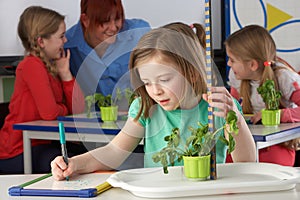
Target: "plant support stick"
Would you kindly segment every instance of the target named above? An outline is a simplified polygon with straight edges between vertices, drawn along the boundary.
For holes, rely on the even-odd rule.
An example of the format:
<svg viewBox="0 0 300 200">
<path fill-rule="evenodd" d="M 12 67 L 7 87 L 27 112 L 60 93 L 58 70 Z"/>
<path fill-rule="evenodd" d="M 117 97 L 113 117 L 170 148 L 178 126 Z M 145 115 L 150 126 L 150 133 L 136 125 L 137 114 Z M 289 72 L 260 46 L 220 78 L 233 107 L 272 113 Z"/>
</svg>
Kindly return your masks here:
<svg viewBox="0 0 300 200">
<path fill-rule="evenodd" d="M 210 18 L 211 18 L 210 11 L 210 0 L 205 0 L 205 22 L 206 42 L 206 71 L 207 77 L 208 95 L 210 95 L 211 94 L 212 80 L 211 57 L 211 30 L 210 32 L 211 27 Z M 216 180 L 217 178 L 216 165 L 216 151 L 215 144 L 211 151 L 211 160 L 210 179 L 212 180 Z M 212 106 L 208 106 L 208 123 L 210 132 L 213 133 L 214 131 L 213 112 Z"/>
</svg>

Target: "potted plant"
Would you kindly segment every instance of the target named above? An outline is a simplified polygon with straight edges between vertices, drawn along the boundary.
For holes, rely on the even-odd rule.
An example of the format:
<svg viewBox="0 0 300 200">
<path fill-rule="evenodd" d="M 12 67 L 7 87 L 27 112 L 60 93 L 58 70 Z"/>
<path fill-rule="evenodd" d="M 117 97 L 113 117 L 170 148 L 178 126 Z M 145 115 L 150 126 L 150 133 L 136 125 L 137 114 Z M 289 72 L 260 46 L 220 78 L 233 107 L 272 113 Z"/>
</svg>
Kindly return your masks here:
<svg viewBox="0 0 300 200">
<path fill-rule="evenodd" d="M 96 104 L 99 108 L 100 109 L 101 117 L 102 121 L 106 122 L 107 121 L 115 121 L 117 120 L 118 112 L 118 106 L 116 105 L 116 101 L 121 99 L 122 97 L 121 89 L 117 88 L 115 98 L 114 97 L 113 99 L 111 94 L 107 95 L 106 96 L 100 93 L 95 93 L 92 95 L 86 96 L 85 101 L 86 99 L 87 107 L 87 117 L 91 117 L 91 112 L 92 106 Z"/>
<path fill-rule="evenodd" d="M 106 122 L 109 121 L 116 121 L 118 116 L 118 110 L 117 101 L 121 100 L 124 97 L 120 88 L 117 88 L 115 93 L 115 97 L 113 98 L 111 94 L 110 94 L 106 96 L 100 93 L 95 93 L 92 95 L 86 96 L 85 100 L 87 104 L 87 117 L 91 117 L 91 112 L 92 106 L 96 104 L 99 107 L 102 121 Z M 124 95 L 127 100 L 129 104 L 134 100 L 135 94 L 130 88 L 126 88 L 124 91 Z"/>
<path fill-rule="evenodd" d="M 167 143 L 166 147 L 165 147 L 158 152 L 154 154 L 152 158 L 155 163 L 159 162 L 162 164 L 164 173 L 168 173 L 168 166 L 174 166 L 175 161 L 181 162 L 183 158 L 184 169 L 185 177 L 196 180 L 206 180 L 210 173 L 210 153 L 218 139 L 225 143 L 228 147 L 228 153 L 230 153 L 234 150 L 235 146 L 235 141 L 232 135 L 233 133 L 238 134 L 237 117 L 235 111 L 229 111 L 226 117 L 226 122 L 223 126 L 216 130 L 212 134 L 209 130 L 208 124 L 204 125 L 198 121 L 198 128 L 190 127 L 189 130 L 191 131 L 191 135 L 185 141 L 181 141 L 180 133 L 178 128 L 173 129 L 170 135 L 166 136 L 164 139 Z M 189 172 L 190 167 L 186 165 L 188 165 L 192 160 L 196 160 L 197 164 L 196 168 L 192 169 L 192 173 Z M 222 130 L 226 130 L 229 134 L 228 140 L 224 137 L 218 133 Z M 184 149 L 180 148 L 179 146 L 181 142 L 185 142 Z M 205 163 L 204 165 L 204 169 L 201 169 L 201 163 Z"/>
<path fill-rule="evenodd" d="M 276 126 L 281 123 L 280 122 L 280 117 L 281 113 L 279 107 L 280 103 L 279 101 L 282 95 L 281 92 L 275 89 L 275 85 L 273 80 L 266 80 L 261 86 L 257 88 L 258 93 L 260 94 L 264 102 L 266 107 L 264 107 L 266 108 L 261 110 L 262 116 L 262 124 L 266 126 Z"/>
</svg>

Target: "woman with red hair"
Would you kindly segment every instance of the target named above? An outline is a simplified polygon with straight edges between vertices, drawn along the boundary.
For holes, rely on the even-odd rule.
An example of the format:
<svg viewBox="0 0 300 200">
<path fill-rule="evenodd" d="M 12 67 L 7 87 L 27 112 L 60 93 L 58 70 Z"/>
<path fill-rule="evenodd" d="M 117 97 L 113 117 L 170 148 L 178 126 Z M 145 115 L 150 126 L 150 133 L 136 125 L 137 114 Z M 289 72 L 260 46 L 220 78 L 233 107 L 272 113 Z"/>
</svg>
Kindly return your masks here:
<svg viewBox="0 0 300 200">
<path fill-rule="evenodd" d="M 65 45 L 65 49 L 70 49 L 71 53 L 70 64 L 71 72 L 76 78 L 85 94 L 88 95 L 97 92 L 107 95 L 113 93 L 114 88 L 125 88 L 130 87 L 129 72 L 127 77 L 128 67 L 128 63 L 131 51 L 136 45 L 141 36 L 150 30 L 150 26 L 146 21 L 139 19 L 125 19 L 124 12 L 121 0 L 81 0 L 81 13 L 79 22 L 69 29 L 66 34 L 68 41 Z"/>
</svg>

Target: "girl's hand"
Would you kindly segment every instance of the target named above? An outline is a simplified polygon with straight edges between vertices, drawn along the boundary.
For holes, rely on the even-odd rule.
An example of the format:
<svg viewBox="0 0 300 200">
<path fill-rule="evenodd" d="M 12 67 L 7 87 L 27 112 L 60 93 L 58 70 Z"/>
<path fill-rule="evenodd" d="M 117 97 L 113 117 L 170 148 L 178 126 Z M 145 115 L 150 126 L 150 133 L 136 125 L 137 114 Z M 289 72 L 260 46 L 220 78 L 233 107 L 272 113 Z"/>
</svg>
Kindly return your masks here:
<svg viewBox="0 0 300 200">
<path fill-rule="evenodd" d="M 211 100 L 210 105 L 210 106 L 214 108 L 218 108 L 218 110 L 214 110 L 213 114 L 217 116 L 225 118 L 226 117 L 228 112 L 231 110 L 235 111 L 239 119 L 238 122 L 242 116 L 239 111 L 237 107 L 234 102 L 233 98 L 230 94 L 228 90 L 224 87 L 212 87 L 211 90 L 211 95 L 210 95 L 206 97 L 204 96 L 203 98 L 207 101 Z"/>
<path fill-rule="evenodd" d="M 70 50 L 68 49 L 66 53 L 63 48 L 61 55 L 62 53 L 61 58 L 57 59 L 56 62 L 58 74 L 60 76 L 61 80 L 65 81 L 69 81 L 73 79 L 73 77 L 70 71 L 70 66 L 69 62 L 70 58 Z"/>
<path fill-rule="evenodd" d="M 253 124 L 254 124 L 258 123 L 261 119 L 261 112 L 257 112 L 259 113 L 253 114 L 255 115 L 250 118 L 252 119 L 250 119 Z"/>
<path fill-rule="evenodd" d="M 75 164 L 71 158 L 68 159 L 68 165 L 65 163 L 62 156 L 57 156 L 51 163 L 51 169 L 52 175 L 55 180 L 63 180 L 72 175 L 73 173 L 74 175 L 75 168 Z"/>
</svg>

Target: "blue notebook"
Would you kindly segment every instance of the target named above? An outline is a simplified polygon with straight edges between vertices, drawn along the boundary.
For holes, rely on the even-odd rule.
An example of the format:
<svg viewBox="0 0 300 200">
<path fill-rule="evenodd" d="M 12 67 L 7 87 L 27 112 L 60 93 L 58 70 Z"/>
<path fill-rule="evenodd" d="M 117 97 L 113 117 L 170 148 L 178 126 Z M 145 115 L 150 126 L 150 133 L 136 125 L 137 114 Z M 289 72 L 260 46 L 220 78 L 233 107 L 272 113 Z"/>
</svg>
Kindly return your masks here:
<svg viewBox="0 0 300 200">
<path fill-rule="evenodd" d="M 8 192 L 10 196 L 47 196 L 70 197 L 80 197 L 85 198 L 94 197 L 103 192 L 113 187 L 105 181 L 110 175 L 110 173 L 106 174 L 102 174 L 96 173 L 87 174 L 71 177 L 69 181 L 64 180 L 62 181 L 55 181 L 50 173 L 37 178 L 17 186 L 13 186 L 9 188 Z"/>
</svg>

